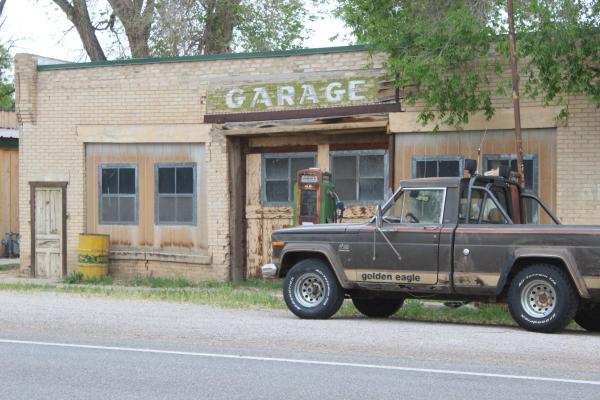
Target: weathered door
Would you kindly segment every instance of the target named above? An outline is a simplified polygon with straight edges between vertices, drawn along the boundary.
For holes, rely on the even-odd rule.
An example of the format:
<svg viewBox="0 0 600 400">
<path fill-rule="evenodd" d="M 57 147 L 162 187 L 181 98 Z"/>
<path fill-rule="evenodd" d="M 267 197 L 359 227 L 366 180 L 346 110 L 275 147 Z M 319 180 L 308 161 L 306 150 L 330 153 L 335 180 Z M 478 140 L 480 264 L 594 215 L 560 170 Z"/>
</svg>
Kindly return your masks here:
<svg viewBox="0 0 600 400">
<path fill-rule="evenodd" d="M 62 188 L 56 187 L 35 187 L 35 238 L 34 242 L 35 260 L 35 275 L 38 277 L 49 277 L 47 278 L 60 277 L 63 275 L 63 262 L 62 257 L 63 251 L 63 219 Z"/>
</svg>

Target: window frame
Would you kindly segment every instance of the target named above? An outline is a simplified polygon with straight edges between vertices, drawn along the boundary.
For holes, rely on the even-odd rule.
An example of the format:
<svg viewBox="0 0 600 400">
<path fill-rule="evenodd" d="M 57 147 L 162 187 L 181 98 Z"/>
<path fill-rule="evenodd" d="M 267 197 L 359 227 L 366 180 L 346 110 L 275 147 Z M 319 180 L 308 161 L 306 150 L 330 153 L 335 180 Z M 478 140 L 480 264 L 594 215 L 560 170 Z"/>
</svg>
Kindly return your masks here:
<svg viewBox="0 0 600 400">
<path fill-rule="evenodd" d="M 424 155 L 417 155 L 413 156 L 412 163 L 412 177 L 417 178 L 417 162 L 437 161 L 437 177 L 439 177 L 439 161 L 459 161 L 459 173 L 456 177 L 462 177 L 464 169 L 464 156 L 460 155 L 436 155 L 432 156 Z"/>
<path fill-rule="evenodd" d="M 313 158 L 313 166 L 317 167 L 317 152 L 312 152 L 296 152 L 274 153 L 263 153 L 261 156 L 261 205 L 269 207 L 288 207 L 292 206 L 293 198 L 293 188 L 292 184 L 293 180 L 291 174 L 291 160 L 294 158 Z M 288 201 L 268 201 L 266 192 L 268 179 L 266 173 L 266 165 L 267 159 L 276 159 L 279 158 L 286 158 L 288 162 Z M 270 179 L 270 181 L 281 181 L 284 179 Z"/>
<path fill-rule="evenodd" d="M 197 209 L 198 187 L 197 162 L 160 162 L 154 164 L 154 226 L 168 227 L 171 226 L 177 227 L 186 226 L 197 226 L 198 222 Z M 179 194 L 175 193 L 171 194 L 159 194 L 159 168 L 175 168 L 175 181 L 174 183 L 176 191 L 176 184 L 177 168 L 188 168 L 191 167 L 193 171 L 193 190 L 192 194 Z M 175 198 L 180 197 L 189 197 L 192 196 L 192 214 L 193 218 L 192 222 L 178 222 L 174 221 L 164 222 L 160 222 L 159 211 L 160 197 L 171 197 Z"/>
<path fill-rule="evenodd" d="M 134 226 L 139 225 L 139 172 L 137 163 L 100 163 L 98 166 L 98 225 L 110 226 L 113 225 L 124 225 L 122 226 L 130 225 Z M 102 173 L 104 169 L 134 169 L 135 181 L 135 194 L 130 194 L 104 195 L 102 191 Z M 102 201 L 104 197 L 116 197 L 114 198 L 125 197 L 135 197 L 134 206 L 134 221 L 130 222 L 114 221 L 103 221 L 102 216 L 103 207 L 102 206 Z"/>
<path fill-rule="evenodd" d="M 340 156 L 354 156 L 356 159 L 356 170 L 357 172 L 355 194 L 357 200 L 348 200 L 340 199 L 347 205 L 353 206 L 356 205 L 373 205 L 380 204 L 388 199 L 389 183 L 389 152 L 384 149 L 379 149 L 377 150 L 352 150 L 330 151 L 329 156 L 329 160 L 330 170 L 333 175 L 333 181 L 335 185 L 334 162 L 334 158 Z M 383 175 L 384 183 L 382 197 L 381 199 L 369 200 L 360 200 L 360 194 L 359 190 L 360 184 L 360 156 L 373 156 L 382 155 L 384 159 L 384 168 Z"/>
</svg>

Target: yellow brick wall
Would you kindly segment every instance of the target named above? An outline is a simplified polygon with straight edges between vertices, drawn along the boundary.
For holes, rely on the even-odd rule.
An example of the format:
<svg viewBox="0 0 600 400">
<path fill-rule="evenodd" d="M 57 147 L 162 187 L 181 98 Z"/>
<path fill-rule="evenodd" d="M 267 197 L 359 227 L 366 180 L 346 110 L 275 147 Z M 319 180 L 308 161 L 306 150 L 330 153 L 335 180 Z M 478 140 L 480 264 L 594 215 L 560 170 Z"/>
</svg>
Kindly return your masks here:
<svg viewBox="0 0 600 400">
<path fill-rule="evenodd" d="M 78 235 L 86 230 L 85 169 L 85 144 L 77 134 L 78 127 L 89 125 L 136 125 L 203 124 L 207 88 L 220 85 L 225 81 L 251 82 L 285 81 L 301 73 L 359 73 L 369 61 L 366 51 L 283 57 L 146 64 L 38 71 L 34 57 L 22 53 L 15 58 L 15 71 L 19 84 L 17 90 L 17 110 L 21 124 L 20 159 L 20 180 L 19 191 L 21 202 L 20 216 L 22 241 L 21 252 L 22 273 L 29 272 L 31 264 L 29 186 L 30 181 L 67 181 L 67 272 L 75 271 L 77 259 Z M 206 143 L 207 154 L 208 240 L 208 251 L 213 263 L 209 267 L 197 264 L 196 269 L 205 273 L 190 272 L 182 267 L 182 276 L 226 279 L 229 275 L 229 200 L 227 151 L 225 137 L 215 129 Z"/>
</svg>

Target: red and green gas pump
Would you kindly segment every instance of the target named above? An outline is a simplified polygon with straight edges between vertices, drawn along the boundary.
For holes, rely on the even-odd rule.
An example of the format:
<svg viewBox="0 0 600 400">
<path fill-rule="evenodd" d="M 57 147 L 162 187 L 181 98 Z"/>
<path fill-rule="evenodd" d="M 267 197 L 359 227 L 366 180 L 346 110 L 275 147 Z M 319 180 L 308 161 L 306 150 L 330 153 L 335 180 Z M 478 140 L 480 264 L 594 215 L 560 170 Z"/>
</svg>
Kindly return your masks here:
<svg viewBox="0 0 600 400">
<path fill-rule="evenodd" d="M 341 222 L 343 218 L 344 206 L 335 192 L 332 174 L 328 172 L 324 172 L 317 168 L 310 168 L 298 171 L 297 181 L 294 186 L 293 206 L 294 216 L 294 221 L 295 225 L 311 224 L 332 223 Z"/>
</svg>

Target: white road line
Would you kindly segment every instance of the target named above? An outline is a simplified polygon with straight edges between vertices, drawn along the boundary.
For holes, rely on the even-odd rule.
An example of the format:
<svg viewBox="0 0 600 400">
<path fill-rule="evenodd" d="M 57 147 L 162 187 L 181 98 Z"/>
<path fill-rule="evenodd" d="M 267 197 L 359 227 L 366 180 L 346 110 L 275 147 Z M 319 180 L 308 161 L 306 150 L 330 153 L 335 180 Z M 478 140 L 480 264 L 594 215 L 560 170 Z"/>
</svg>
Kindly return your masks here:
<svg viewBox="0 0 600 400">
<path fill-rule="evenodd" d="M 589 385 L 600 386 L 600 381 L 594 381 L 556 378 L 520 375 L 501 374 L 439 369 L 418 368 L 397 366 L 340 362 L 335 362 L 312 360 L 294 359 L 271 357 L 249 356 L 229 354 L 194 352 L 165 350 L 141 348 L 107 346 L 49 342 L 0 339 L 0 343 L 55 347 L 89 349 L 128 352 L 176 355 L 199 357 L 274 362 L 296 364 L 359 368 L 422 373 L 470 376 L 535 381 Z"/>
</svg>

